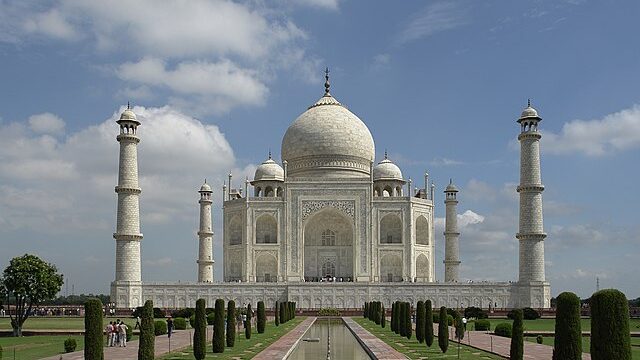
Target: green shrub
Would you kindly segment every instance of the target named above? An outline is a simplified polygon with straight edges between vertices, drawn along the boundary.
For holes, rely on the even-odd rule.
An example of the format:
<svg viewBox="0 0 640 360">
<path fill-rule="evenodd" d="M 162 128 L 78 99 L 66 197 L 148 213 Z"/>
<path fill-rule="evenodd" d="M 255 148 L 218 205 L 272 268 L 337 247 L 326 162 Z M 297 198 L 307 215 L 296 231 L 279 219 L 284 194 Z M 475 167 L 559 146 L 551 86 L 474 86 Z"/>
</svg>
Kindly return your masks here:
<svg viewBox="0 0 640 360">
<path fill-rule="evenodd" d="M 257 308 L 257 332 L 260 333 L 264 333 L 265 329 L 266 321 L 266 316 L 264 302 L 259 300 Z"/>
<path fill-rule="evenodd" d="M 439 324 L 439 320 L 440 318 L 439 313 L 432 313 L 432 322 L 438 324 Z"/>
<path fill-rule="evenodd" d="M 155 337 L 155 333 L 153 315 L 153 303 L 151 300 L 147 300 L 141 311 L 140 317 L 141 319 L 139 339 L 138 360 L 154 360 Z"/>
<path fill-rule="evenodd" d="M 508 323 L 504 322 L 506 323 L 500 323 L 495 326 L 494 331 L 495 335 L 504 337 L 511 338 L 512 332 L 512 323 Z"/>
<path fill-rule="evenodd" d="M 167 334 L 167 324 L 165 320 L 155 320 L 154 325 L 154 332 L 155 336 L 163 335 Z"/>
<path fill-rule="evenodd" d="M 215 309 L 213 308 L 205 308 L 205 314 L 208 315 L 214 313 L 215 313 Z"/>
<path fill-rule="evenodd" d="M 405 330 L 407 339 L 411 339 L 412 335 L 413 328 L 412 323 L 412 319 L 411 304 L 407 302 L 405 306 L 406 306 L 406 310 L 405 321 L 406 322 L 405 326 Z"/>
<path fill-rule="evenodd" d="M 369 308 L 368 307 L 368 302 L 366 302 L 364 303 L 363 316 L 364 318 L 368 318 L 369 313 L 368 312 Z"/>
<path fill-rule="evenodd" d="M 176 317 L 178 318 L 174 318 L 173 323 L 174 321 L 174 329 L 177 330 L 186 330 L 187 326 L 186 320 L 185 319 L 181 317 Z"/>
<path fill-rule="evenodd" d="M 225 348 L 224 319 L 225 305 L 223 299 L 217 299 L 215 303 L 215 317 L 213 334 L 212 347 L 214 353 L 223 353 Z"/>
<path fill-rule="evenodd" d="M 604 289 L 593 294 L 590 300 L 591 316 L 592 316 L 591 327 L 591 345 L 590 350 L 592 360 L 614 359 L 619 360 L 627 360 L 631 359 L 631 354 L 628 301 L 623 293 L 614 289 Z"/>
<path fill-rule="evenodd" d="M 424 317 L 425 313 L 424 302 L 421 300 L 417 302 L 416 313 L 416 338 L 420 344 L 424 342 L 425 319 Z"/>
<path fill-rule="evenodd" d="M 406 335 L 406 320 L 405 322 L 406 315 L 406 311 L 407 311 L 405 302 L 400 302 L 399 305 L 399 312 L 398 321 L 399 335 L 403 337 L 407 336 Z"/>
<path fill-rule="evenodd" d="M 468 319 L 472 318 L 479 319 L 484 319 L 488 318 L 488 316 L 487 312 L 482 309 L 477 307 L 472 306 L 467 308 L 464 311 L 464 316 Z"/>
<path fill-rule="evenodd" d="M 460 342 L 464 337 L 465 330 L 465 326 L 462 320 L 462 317 L 460 313 L 456 311 L 454 322 L 455 330 L 455 338 Z"/>
<path fill-rule="evenodd" d="M 279 314 L 280 323 L 283 324 L 287 321 L 285 317 L 285 303 L 283 302 L 279 304 Z"/>
<path fill-rule="evenodd" d="M 526 307 L 522 309 L 523 313 L 523 319 L 528 320 L 535 320 L 540 318 L 541 317 L 540 313 L 536 310 L 532 308 L 528 307 Z"/>
<path fill-rule="evenodd" d="M 155 308 L 154 306 L 153 311 L 153 317 L 156 318 L 165 318 L 166 316 L 166 315 L 163 310 L 159 309 L 161 308 Z"/>
<path fill-rule="evenodd" d="M 127 342 L 130 342 L 133 336 L 133 333 L 134 327 L 129 324 L 124 324 L 127 326 L 126 339 Z"/>
<path fill-rule="evenodd" d="M 385 328 L 386 324 L 386 311 L 383 305 L 381 305 L 381 327 L 384 328 Z"/>
<path fill-rule="evenodd" d="M 276 300 L 274 312 L 275 324 L 277 326 L 279 326 L 280 322 L 279 309 L 279 302 L 277 301 Z"/>
<path fill-rule="evenodd" d="M 438 338 L 439 346 L 442 352 L 446 354 L 448 347 L 448 336 L 449 338 L 447 322 L 446 320 L 448 316 L 446 307 L 442 306 L 440 309 L 439 315 Z"/>
<path fill-rule="evenodd" d="M 195 309 L 193 308 L 184 308 L 182 309 L 176 310 L 171 312 L 171 316 L 174 318 L 183 318 L 187 319 L 194 315 L 195 313 Z"/>
<path fill-rule="evenodd" d="M 478 331 L 490 331 L 491 324 L 489 320 L 485 319 L 477 319 L 479 320 L 475 320 L 474 327 L 475 330 Z"/>
<path fill-rule="evenodd" d="M 191 323 L 191 325 L 194 329 L 193 346 L 193 350 L 194 356 L 196 360 L 201 360 L 205 358 L 206 354 L 206 328 L 205 299 L 198 299 L 196 302 L 196 308 L 194 316 L 194 319 Z"/>
<path fill-rule="evenodd" d="M 425 309 L 425 325 L 424 336 L 427 347 L 431 347 L 433 343 L 434 338 L 433 325 L 433 313 L 432 304 L 430 300 L 426 300 L 424 305 Z"/>
<path fill-rule="evenodd" d="M 226 341 L 227 347 L 234 347 L 235 343 L 236 331 L 236 315 L 235 302 L 232 300 L 230 300 L 227 305 L 227 316 Z"/>
<path fill-rule="evenodd" d="M 537 335 L 536 339 L 536 343 L 539 344 L 543 344 L 543 336 L 541 335 Z M 555 349 L 554 351 L 554 360 L 555 358 Z"/>
<path fill-rule="evenodd" d="M 581 303 L 580 298 L 573 293 L 569 292 L 562 292 L 556 299 L 556 308 L 555 331 L 553 356 L 553 360 L 578 360 L 582 359 L 582 339 L 581 330 L 580 311 Z"/>
<path fill-rule="evenodd" d="M 73 338 L 69 338 L 64 341 L 64 352 L 67 353 L 73 352 L 76 350 L 77 344 L 76 340 Z M 1 356 L 0 358 L 1 360 Z"/>
<path fill-rule="evenodd" d="M 252 325 L 251 321 L 252 317 L 252 312 L 251 305 L 250 302 L 247 306 L 247 311 L 245 327 L 245 337 L 246 339 L 250 339 L 252 334 Z"/>
<path fill-rule="evenodd" d="M 213 312 L 206 315 L 206 319 L 207 325 L 214 325 L 215 323 L 215 312 L 214 314 Z"/>
<path fill-rule="evenodd" d="M 0 360 L 2 360 L 3 354 L 3 349 L 1 345 L 0 346 Z"/>
<path fill-rule="evenodd" d="M 392 303 L 391 314 L 391 320 L 390 327 L 391 331 L 395 333 L 396 332 L 394 319 L 395 317 L 396 303 L 394 302 Z"/>
<path fill-rule="evenodd" d="M 449 326 L 453 326 L 454 322 L 454 317 L 452 315 L 448 314 L 447 315 L 447 325 Z"/>
<path fill-rule="evenodd" d="M 520 309 L 515 309 L 513 325 L 512 326 L 512 331 L 510 351 L 510 360 L 522 360 L 524 355 L 523 323 L 523 311 Z"/>
<path fill-rule="evenodd" d="M 89 299 L 84 303 L 85 313 L 85 328 L 84 341 L 85 345 L 84 352 L 84 359 L 90 359 L 101 360 L 104 358 L 103 349 L 103 310 L 101 301 L 98 299 Z"/>
<path fill-rule="evenodd" d="M 321 308 L 318 312 L 318 316 L 341 316 L 341 313 L 339 309 L 335 308 Z"/>
<path fill-rule="evenodd" d="M 195 328 L 195 320 L 196 316 L 194 312 L 194 315 L 190 316 L 189 319 L 189 324 L 191 328 Z M 206 319 L 205 317 L 205 321 L 206 323 Z"/>
</svg>

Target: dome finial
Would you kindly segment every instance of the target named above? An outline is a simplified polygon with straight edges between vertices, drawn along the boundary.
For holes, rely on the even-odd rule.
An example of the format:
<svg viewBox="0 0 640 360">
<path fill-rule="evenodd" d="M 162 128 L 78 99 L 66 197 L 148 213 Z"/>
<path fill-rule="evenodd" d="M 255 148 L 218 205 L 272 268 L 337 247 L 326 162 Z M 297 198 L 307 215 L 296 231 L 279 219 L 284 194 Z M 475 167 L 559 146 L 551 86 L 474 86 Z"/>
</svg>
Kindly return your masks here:
<svg viewBox="0 0 640 360">
<path fill-rule="evenodd" d="M 330 87 L 329 76 L 329 71 L 328 67 L 326 67 L 325 72 L 325 85 L 324 83 L 325 89 L 325 96 L 330 96 L 330 92 L 329 91 Z"/>
<path fill-rule="evenodd" d="M 127 109 L 130 110 L 131 108 L 130 107 L 130 103 L 128 100 L 127 105 Z"/>
<path fill-rule="evenodd" d="M 388 155 L 387 150 L 385 147 L 384 159 L 387 160 L 388 159 Z"/>
<path fill-rule="evenodd" d="M 452 183 L 452 178 L 450 178 L 450 186 Z"/>
<path fill-rule="evenodd" d="M 271 150 L 269 147 L 268 155 L 268 159 L 270 160 L 272 159 L 272 155 Z"/>
<path fill-rule="evenodd" d="M 531 107 L 531 101 L 529 98 L 528 101 L 527 107 Z"/>
<path fill-rule="evenodd" d="M 207 179 L 205 177 L 204 181 L 205 185 L 207 183 Z"/>
</svg>

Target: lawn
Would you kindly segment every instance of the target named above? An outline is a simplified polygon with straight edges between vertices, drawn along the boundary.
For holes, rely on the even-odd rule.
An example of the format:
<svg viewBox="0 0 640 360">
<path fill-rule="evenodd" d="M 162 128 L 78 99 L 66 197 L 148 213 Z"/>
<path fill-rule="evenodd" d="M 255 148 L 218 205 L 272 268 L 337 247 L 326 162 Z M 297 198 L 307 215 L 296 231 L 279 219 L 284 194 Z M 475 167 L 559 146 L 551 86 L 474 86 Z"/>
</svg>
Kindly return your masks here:
<svg viewBox="0 0 640 360">
<path fill-rule="evenodd" d="M 448 359 L 457 358 L 457 343 L 449 340 L 449 345 L 447 353 L 443 354 L 438 346 L 437 336 L 435 337 L 434 342 L 429 349 L 424 343 L 420 344 L 416 339 L 414 334 L 410 340 L 392 332 L 389 326 L 383 328 L 373 322 L 361 317 L 354 317 L 353 319 L 371 333 L 411 359 Z M 466 360 L 487 359 L 502 359 L 501 357 L 463 345 L 460 345 L 460 359 Z"/>
<path fill-rule="evenodd" d="M 29 317 L 25 323 L 24 322 L 23 330 L 84 330 L 84 317 L 35 317 Z M 116 321 L 118 318 L 122 320 L 133 328 L 136 320 L 129 317 L 114 318 L 104 318 L 105 328 L 108 321 Z M 10 317 L 0 318 L 0 330 L 11 330 Z"/>
<path fill-rule="evenodd" d="M 6 359 L 13 359 L 14 351 L 15 350 L 16 359 L 25 360 L 33 360 L 64 353 L 64 341 L 70 337 L 75 339 L 77 343 L 76 351 L 83 349 L 84 344 L 84 340 L 83 336 L 29 336 L 16 338 L 12 337 L 0 337 L 0 344 L 4 350 L 3 357 Z"/>
<path fill-rule="evenodd" d="M 632 351 L 632 359 L 640 359 L 640 338 L 636 337 L 631 337 Z M 583 352 L 590 353 L 590 337 L 582 337 L 582 348 Z M 543 344 L 551 346 L 554 346 L 554 337 L 551 336 L 547 337 L 543 337 Z M 536 342 L 536 337 L 525 337 L 526 341 Z"/>
<path fill-rule="evenodd" d="M 211 352 L 212 348 L 211 340 L 207 344 L 207 352 L 206 359 L 228 359 L 239 360 L 250 359 L 270 345 L 282 336 L 287 333 L 305 319 L 305 317 L 298 317 L 291 320 L 286 323 L 276 327 L 273 320 L 269 320 L 266 325 L 264 334 L 258 334 L 254 327 L 250 340 L 246 340 L 243 330 L 236 339 L 234 348 L 225 348 L 224 353 L 215 354 Z M 192 347 L 188 347 L 178 352 L 170 353 L 159 358 L 166 360 L 171 360 L 194 359 Z"/>
<path fill-rule="evenodd" d="M 524 320 L 524 331 L 549 331 L 553 332 L 555 329 L 555 319 L 539 319 L 535 320 Z M 633 331 L 640 332 L 640 319 L 630 319 L 630 330 Z M 590 331 L 591 319 L 587 318 L 583 318 L 581 321 L 581 327 L 582 331 Z M 497 324 L 504 322 L 512 322 L 512 320 L 505 318 L 501 319 L 488 319 L 491 323 L 491 329 L 493 330 Z M 473 326 L 469 329 L 473 330 Z M 473 322 L 469 323 L 473 324 Z"/>
</svg>

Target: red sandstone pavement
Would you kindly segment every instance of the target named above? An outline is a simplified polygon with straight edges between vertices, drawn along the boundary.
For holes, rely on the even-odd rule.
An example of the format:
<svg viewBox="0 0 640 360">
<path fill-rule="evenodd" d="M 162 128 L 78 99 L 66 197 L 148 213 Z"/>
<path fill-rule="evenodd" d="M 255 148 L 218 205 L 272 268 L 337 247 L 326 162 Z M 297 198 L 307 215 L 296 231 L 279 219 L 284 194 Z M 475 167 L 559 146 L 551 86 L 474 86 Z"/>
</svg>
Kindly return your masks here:
<svg viewBox="0 0 640 360">
<path fill-rule="evenodd" d="M 359 341 L 365 348 L 372 358 L 382 360 L 392 360 L 407 359 L 407 357 L 397 351 L 383 341 L 372 334 L 362 327 L 351 318 L 349 317 L 342 317 L 346 325 L 359 340 Z"/>
<path fill-rule="evenodd" d="M 296 346 L 302 337 L 316 319 L 316 317 L 308 317 L 292 330 L 273 343 L 268 347 L 256 355 L 252 360 L 273 360 L 284 359 Z"/>
<path fill-rule="evenodd" d="M 155 340 L 155 356 L 163 355 L 169 352 L 169 344 L 172 351 L 187 347 L 191 345 L 191 339 L 193 335 L 193 329 L 187 330 L 179 330 L 173 331 L 170 343 L 167 335 L 158 336 Z M 127 347 L 104 347 L 104 360 L 120 360 L 137 359 L 138 345 L 138 340 L 127 343 Z M 46 358 L 43 360 L 84 360 L 84 355 L 83 350 L 71 353 L 58 355 Z M 210 335 L 213 329 L 210 325 L 207 330 Z"/>
</svg>

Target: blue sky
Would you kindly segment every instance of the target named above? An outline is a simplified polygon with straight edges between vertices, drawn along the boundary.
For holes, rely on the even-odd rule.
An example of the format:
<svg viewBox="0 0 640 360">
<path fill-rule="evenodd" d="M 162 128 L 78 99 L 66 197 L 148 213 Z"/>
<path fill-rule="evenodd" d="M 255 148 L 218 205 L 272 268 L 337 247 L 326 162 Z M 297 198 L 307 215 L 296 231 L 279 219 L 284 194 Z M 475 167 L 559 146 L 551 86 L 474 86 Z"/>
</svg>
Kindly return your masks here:
<svg viewBox="0 0 640 360">
<path fill-rule="evenodd" d="M 390 158 L 418 183 L 427 170 L 437 184 L 437 273 L 443 278 L 442 187 L 452 177 L 460 188 L 460 206 L 462 278 L 517 280 L 517 212 L 518 152 L 516 120 L 529 97 L 542 116 L 542 176 L 544 184 L 547 274 L 554 295 L 569 289 L 586 298 L 594 291 L 597 276 L 602 287 L 617 287 L 633 298 L 640 296 L 635 270 L 640 251 L 640 229 L 633 210 L 640 201 L 636 185 L 640 147 L 640 52 L 637 44 L 639 3 L 632 1 L 428 1 L 372 2 L 329 0 L 250 2 L 206 1 L 124 1 L 98 2 L 71 0 L 45 2 L 0 0 L 0 245 L 0 268 L 12 257 L 30 251 L 58 265 L 77 292 L 107 292 L 114 270 L 115 192 L 118 152 L 114 120 L 129 100 L 142 121 L 140 144 L 143 279 L 193 281 L 196 275 L 198 188 L 205 177 L 216 186 L 219 201 L 224 174 L 233 171 L 236 182 L 250 176 L 270 149 L 278 159 L 282 136 L 291 122 L 321 95 L 324 66 L 331 69 L 332 94 L 366 122 L 374 136 L 378 158 L 388 149 Z M 222 256 L 219 229 L 215 241 L 216 277 L 221 277 Z M 220 201 L 215 202 L 214 227 L 220 229 Z"/>
</svg>

